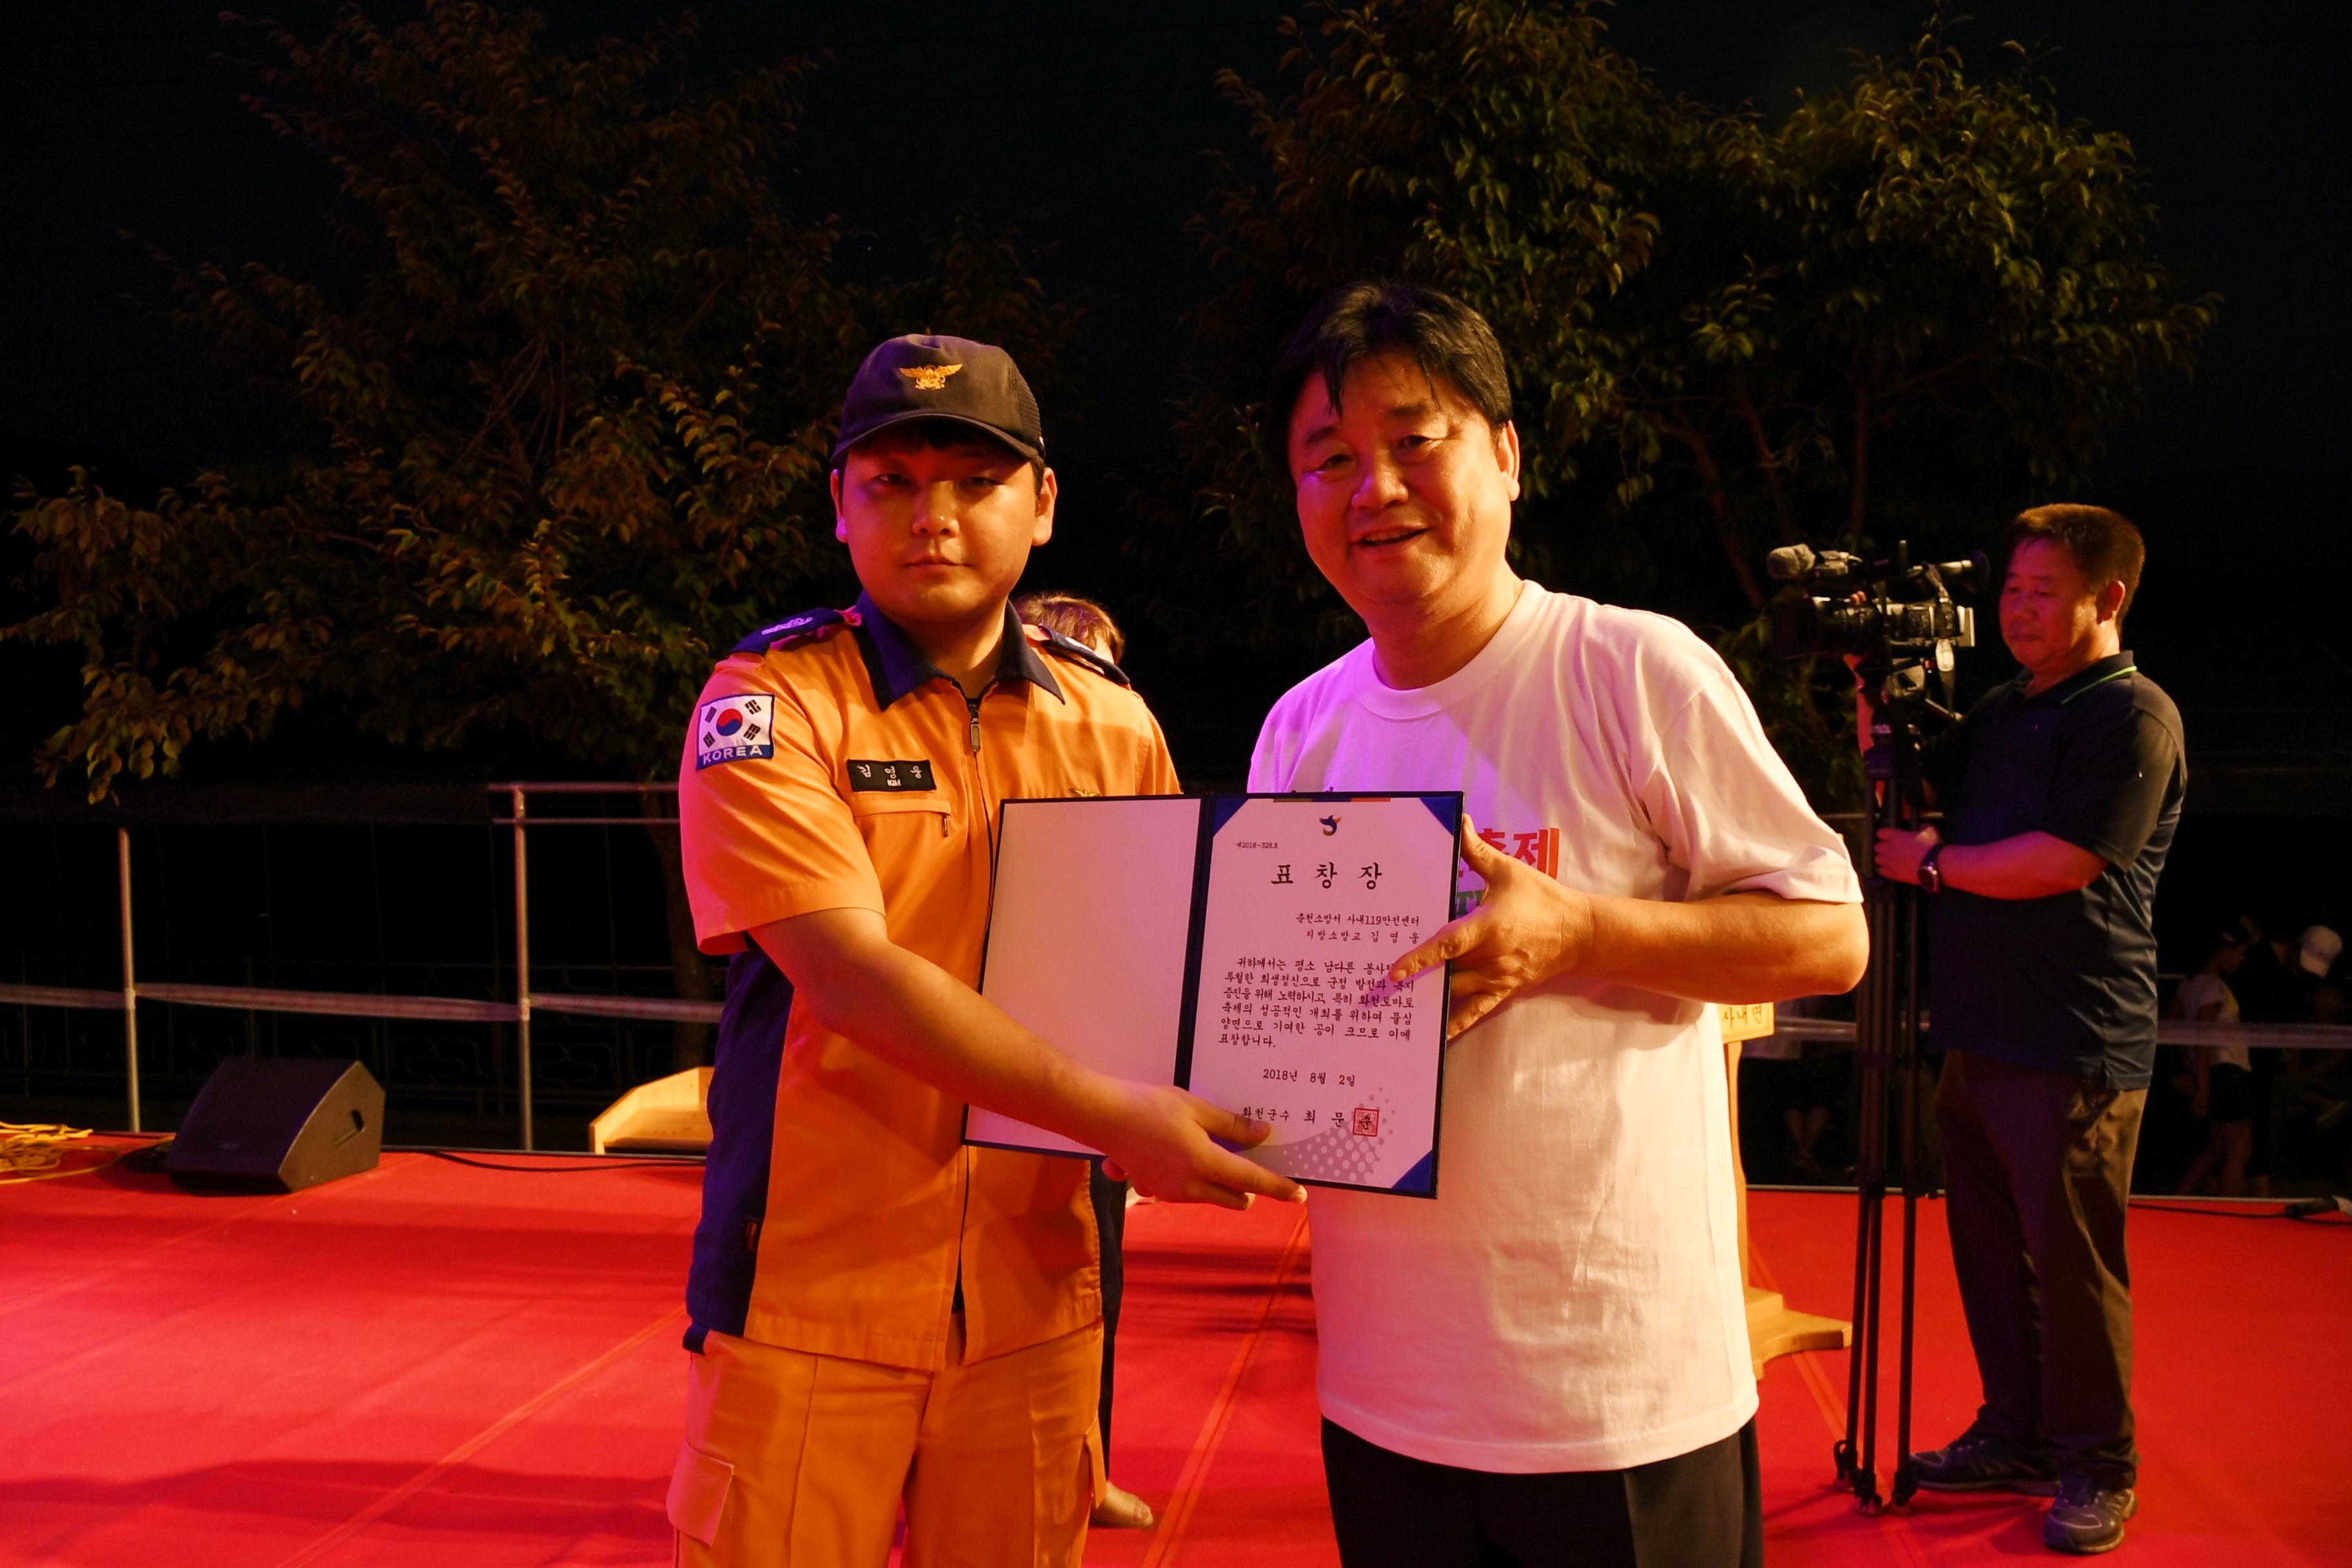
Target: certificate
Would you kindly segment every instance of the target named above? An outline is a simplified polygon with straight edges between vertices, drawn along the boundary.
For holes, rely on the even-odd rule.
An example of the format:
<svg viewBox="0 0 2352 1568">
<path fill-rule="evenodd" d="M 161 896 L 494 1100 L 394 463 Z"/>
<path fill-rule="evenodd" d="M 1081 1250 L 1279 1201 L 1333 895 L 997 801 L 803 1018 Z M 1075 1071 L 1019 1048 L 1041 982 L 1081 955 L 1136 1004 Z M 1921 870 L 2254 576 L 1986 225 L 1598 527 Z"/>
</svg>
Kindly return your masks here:
<svg viewBox="0 0 2352 1568">
<path fill-rule="evenodd" d="M 1240 795 L 1015 800 L 1004 803 L 982 994 L 1087 1066 L 1118 1076 L 1173 1084 L 1272 1126 L 1270 1137 L 1244 1156 L 1302 1183 L 1434 1197 L 1447 988 L 1444 965 L 1396 984 L 1387 968 L 1447 921 L 1457 876 L 1459 794 L 1392 795 Z M 1098 1153 L 1055 1133 L 974 1107 L 967 1115 L 968 1143 L 1064 1153 Z"/>
</svg>

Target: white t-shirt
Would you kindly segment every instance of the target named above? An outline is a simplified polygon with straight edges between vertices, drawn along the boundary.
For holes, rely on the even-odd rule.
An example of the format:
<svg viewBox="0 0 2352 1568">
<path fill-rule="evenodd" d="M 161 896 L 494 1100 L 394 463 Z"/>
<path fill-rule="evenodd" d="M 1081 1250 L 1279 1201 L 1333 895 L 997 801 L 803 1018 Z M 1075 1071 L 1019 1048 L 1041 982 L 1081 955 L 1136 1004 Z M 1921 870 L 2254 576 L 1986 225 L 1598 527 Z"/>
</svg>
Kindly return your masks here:
<svg viewBox="0 0 2352 1568">
<path fill-rule="evenodd" d="M 2233 1026 L 2241 1022 L 2240 1004 L 2224 980 L 2218 974 L 2202 971 L 2186 977 L 2176 990 L 2176 1003 L 2184 1019 L 2196 1022 L 2204 1007 L 2219 1003 L 2219 1013 L 2209 1022 Z M 2248 1047 L 2240 1042 L 2215 1046 L 2215 1065 L 2229 1065 L 2251 1071 L 2251 1064 Z"/>
<path fill-rule="evenodd" d="M 1517 993 L 1448 1049 L 1436 1200 L 1313 1189 L 1310 1205 L 1322 1411 L 1334 1422 L 1381 1447 L 1427 1461 L 1507 1474 L 1622 1468 L 1682 1454 L 1734 1434 L 1758 1408 L 1746 1327 L 1723 1046 L 1712 1006 L 1568 976 Z M 1365 643 L 1286 694 L 1263 726 L 1249 779 L 1252 790 L 1461 791 L 1481 835 L 1570 885 L 1598 893 L 1679 900 L 1758 889 L 1798 900 L 1857 902 L 1860 891 L 1842 840 L 1810 810 L 1729 671 L 1711 649 L 1675 621 L 1546 591 L 1530 582 L 1489 646 L 1445 681 L 1411 691 L 1382 686 Z"/>
</svg>

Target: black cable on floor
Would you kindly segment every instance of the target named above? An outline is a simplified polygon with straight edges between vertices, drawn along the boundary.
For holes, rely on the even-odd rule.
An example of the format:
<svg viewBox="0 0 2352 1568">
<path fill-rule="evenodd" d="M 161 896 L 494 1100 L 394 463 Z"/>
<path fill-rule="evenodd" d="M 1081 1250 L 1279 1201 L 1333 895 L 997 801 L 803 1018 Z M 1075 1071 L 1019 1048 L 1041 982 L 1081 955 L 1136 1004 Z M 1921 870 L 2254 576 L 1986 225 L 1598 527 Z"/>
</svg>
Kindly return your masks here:
<svg viewBox="0 0 2352 1568">
<path fill-rule="evenodd" d="M 561 1166 L 536 1164 L 513 1164 L 479 1160 L 444 1150 L 422 1148 L 396 1152 L 412 1152 L 479 1169 L 534 1173 L 570 1173 L 634 1168 L 675 1168 L 701 1165 L 702 1158 L 692 1156 L 603 1160 L 593 1163 Z"/>
<path fill-rule="evenodd" d="M 163 1171 L 165 1159 L 174 1140 L 173 1136 L 167 1135 L 126 1155 L 118 1163 L 121 1168 L 144 1173 L 160 1173 Z"/>
<path fill-rule="evenodd" d="M 2347 1223 L 2333 1199 L 2297 1200 L 2275 1209 L 2204 1207 L 2183 1203 L 2135 1199 L 2130 1202 L 2131 1208 L 2218 1217 L 2263 1220 L 2290 1220 L 2323 1224 Z M 2306 1203 L 2319 1206 L 2305 1207 Z"/>
</svg>

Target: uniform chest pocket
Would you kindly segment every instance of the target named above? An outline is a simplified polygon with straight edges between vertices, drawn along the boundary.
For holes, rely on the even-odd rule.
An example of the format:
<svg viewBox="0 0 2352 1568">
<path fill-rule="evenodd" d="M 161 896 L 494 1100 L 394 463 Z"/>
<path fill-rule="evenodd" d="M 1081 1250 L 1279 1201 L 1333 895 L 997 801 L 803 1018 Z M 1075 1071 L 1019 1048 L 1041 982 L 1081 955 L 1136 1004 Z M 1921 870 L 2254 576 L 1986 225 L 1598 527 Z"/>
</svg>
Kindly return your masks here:
<svg viewBox="0 0 2352 1568">
<path fill-rule="evenodd" d="M 950 803 L 941 791 L 899 793 L 852 793 L 849 797 L 850 808 L 862 836 L 871 845 L 885 837 L 945 838 L 950 835 L 952 817 Z"/>
</svg>

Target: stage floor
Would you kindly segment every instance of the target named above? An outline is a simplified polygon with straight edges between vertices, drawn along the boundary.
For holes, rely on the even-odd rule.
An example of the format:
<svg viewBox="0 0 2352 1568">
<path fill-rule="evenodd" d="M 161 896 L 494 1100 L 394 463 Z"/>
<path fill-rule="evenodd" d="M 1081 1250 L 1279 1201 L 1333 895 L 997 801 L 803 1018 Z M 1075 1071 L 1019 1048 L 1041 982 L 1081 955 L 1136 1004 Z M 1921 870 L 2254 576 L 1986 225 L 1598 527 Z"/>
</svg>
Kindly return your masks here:
<svg viewBox="0 0 2352 1568">
<path fill-rule="evenodd" d="M 683 1406 L 680 1296 L 699 1170 L 639 1166 L 558 1173 L 577 1159 L 513 1160 L 510 1173 L 396 1153 L 371 1174 L 287 1197 L 195 1197 L 123 1169 L 0 1188 L 0 1404 L 9 1415 L 0 1484 L 0 1563 L 353 1565 L 662 1564 L 670 1559 L 661 1505 Z M 2144 1508 L 2126 1549 L 2140 1565 L 2352 1564 L 2352 1493 L 2336 1448 L 2352 1394 L 2352 1227 L 2145 1211 L 2134 1216 Z M 1114 1473 L 1161 1511 L 1154 1532 L 1095 1532 L 1089 1563 L 1333 1564 L 1318 1458 L 1306 1233 L 1298 1211 L 1265 1205 L 1246 1215 L 1147 1205 L 1131 1213 Z M 1776 1565 L 1953 1563 L 2040 1556 L 2037 1501 L 1927 1497 L 1906 1516 L 1861 1519 L 1829 1484 L 1829 1447 L 1843 1420 L 1843 1355 L 1783 1358 L 1768 1371 L 1760 1421 L 1771 1560 Z M 1853 1213 L 1850 1198 L 1757 1193 L 1750 1218 L 1763 1271 L 1801 1309 L 1843 1315 Z M 1938 1442 L 1968 1420 L 1975 1393 L 1935 1204 L 1922 1236 L 1918 1436 Z"/>
</svg>

